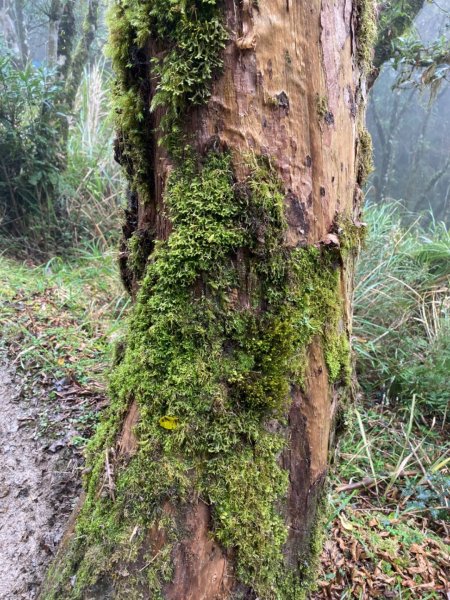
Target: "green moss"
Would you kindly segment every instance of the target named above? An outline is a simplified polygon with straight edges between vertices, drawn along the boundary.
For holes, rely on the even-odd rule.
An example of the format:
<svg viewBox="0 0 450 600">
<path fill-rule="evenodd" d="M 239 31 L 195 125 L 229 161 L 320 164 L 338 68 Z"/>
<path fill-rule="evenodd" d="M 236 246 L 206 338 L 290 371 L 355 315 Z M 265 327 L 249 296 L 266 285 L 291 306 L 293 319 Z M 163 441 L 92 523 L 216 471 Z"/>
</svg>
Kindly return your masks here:
<svg viewBox="0 0 450 600">
<path fill-rule="evenodd" d="M 148 257 L 151 253 L 153 245 L 153 240 L 148 231 L 144 231 L 136 230 L 127 242 L 128 252 L 128 258 L 127 265 L 137 279 L 140 280 L 144 274 Z"/>
<path fill-rule="evenodd" d="M 338 235 L 340 244 L 340 252 L 341 256 L 344 260 L 350 257 L 355 258 L 357 257 L 361 249 L 365 247 L 367 232 L 367 227 L 365 223 L 361 222 L 355 222 L 349 215 L 340 215 L 336 223 L 336 231 Z"/>
<path fill-rule="evenodd" d="M 319 119 L 323 120 L 328 113 L 329 112 L 328 103 L 328 98 L 325 96 L 321 96 L 317 93 L 316 100 L 316 108 Z"/>
<path fill-rule="evenodd" d="M 279 574 L 286 572 L 281 551 L 288 532 L 276 503 L 287 494 L 288 473 L 280 467 L 278 458 L 286 443 L 285 435 L 268 429 L 267 422 L 277 419 L 282 425 L 290 402 L 290 386 L 301 385 L 305 374 L 307 349 L 314 337 L 322 341 L 331 382 L 348 377 L 349 347 L 342 326 L 339 256 L 330 248 L 285 248 L 284 193 L 267 160 L 248 158 L 248 178 L 241 184 L 235 182 L 230 155 L 211 153 L 201 162 L 187 152 L 184 163 L 171 174 L 164 199 L 173 228 L 170 238 L 157 246 L 149 261 L 130 323 L 125 355 L 113 373 L 111 384 L 112 403 L 107 416 L 90 445 L 88 462 L 91 466 L 86 479 L 87 497 L 79 519 L 66 573 L 77 573 L 76 584 L 64 598 L 77 598 L 104 573 L 115 571 L 123 558 L 137 555 L 142 539 L 130 535 L 136 526 L 144 530 L 161 520 L 161 506 L 170 501 L 178 506 L 199 495 L 211 505 L 214 536 L 224 547 L 235 550 L 237 576 L 265 599 L 302 599 L 303 586 L 294 572 L 287 576 L 294 582 L 287 592 Z M 117 462 L 109 449 L 114 448 L 118 432 L 132 398 L 138 403 L 140 418 L 135 432 L 139 450 L 129 461 Z M 160 585 L 170 577 L 170 563 L 161 559 L 142 571 L 155 598 Z M 110 489 L 105 472 L 105 456 L 114 466 L 114 489 Z M 177 428 L 168 431 L 160 425 L 161 417 L 177 417 Z M 176 524 L 170 528 L 173 542 L 181 532 Z"/>
<path fill-rule="evenodd" d="M 372 67 L 373 53 L 377 35 L 377 31 L 375 11 L 375 4 L 374 0 L 357 0 L 356 4 L 357 10 L 357 51 L 359 64 L 364 74 L 368 74 Z"/>
<path fill-rule="evenodd" d="M 325 358 L 329 373 L 330 380 L 334 382 L 341 378 L 346 384 L 350 384 L 351 370 L 349 356 L 350 358 L 350 346 L 347 334 L 343 332 L 339 333 L 334 333 L 328 336 L 326 341 Z"/>
<path fill-rule="evenodd" d="M 359 185 L 363 186 L 371 172 L 373 171 L 373 154 L 372 139 L 370 134 L 366 128 L 361 127 L 359 131 L 358 140 L 358 167 L 357 180 Z"/>
<path fill-rule="evenodd" d="M 328 499 L 328 494 L 329 486 L 325 484 L 325 488 L 322 491 L 319 499 L 309 547 L 309 551 L 305 557 L 303 562 L 302 581 L 302 586 L 303 596 L 299 596 L 298 600 L 301 598 L 308 598 L 311 591 L 314 590 L 317 583 L 317 575 L 319 571 L 321 554 L 323 549 L 324 540 L 326 535 L 327 526 L 330 521 L 330 507 Z"/>
<path fill-rule="evenodd" d="M 111 6 L 108 19 L 110 34 L 108 49 L 116 76 L 113 105 L 118 135 L 118 154 L 121 162 L 125 167 L 132 189 L 139 192 L 140 199 L 144 202 L 151 200 L 151 183 L 153 179 L 151 171 L 153 138 L 155 126 L 153 114 L 158 108 L 163 108 L 163 115 L 160 125 L 161 140 L 172 154 L 177 152 L 183 135 L 182 128 L 183 117 L 189 107 L 205 103 L 210 95 L 210 87 L 214 73 L 222 66 L 222 51 L 225 46 L 227 35 L 216 0 L 151 0 L 116 0 Z M 148 49 L 150 39 L 158 48 L 158 58 L 150 58 Z M 157 78 L 156 90 L 151 94 L 149 80 Z"/>
<path fill-rule="evenodd" d="M 125 168 L 132 190 L 138 192 L 143 201 L 149 200 L 151 196 L 149 164 L 149 140 L 152 133 L 152 129 L 147 99 L 148 89 L 145 79 L 148 74 L 145 65 L 146 58 L 144 50 L 138 47 L 136 39 L 137 32 L 129 18 L 128 11 L 128 3 L 122 1 L 112 2 L 108 15 L 108 23 L 110 36 L 107 52 L 111 59 L 116 76 L 113 95 L 113 109 L 117 132 L 117 157 Z"/>
<path fill-rule="evenodd" d="M 172 40 L 173 46 L 161 60 L 154 59 L 152 64 L 159 81 L 151 105 L 152 112 L 161 106 L 166 111 L 160 125 L 165 136 L 164 140 L 169 147 L 176 147 L 181 129 L 181 119 L 188 107 L 203 104 L 207 101 L 210 95 L 210 85 L 214 72 L 222 66 L 222 51 L 228 36 L 221 22 L 214 0 L 201 3 L 201 11 L 195 5 L 173 24 L 163 29 L 161 39 Z M 165 5 L 161 10 L 166 11 Z"/>
</svg>

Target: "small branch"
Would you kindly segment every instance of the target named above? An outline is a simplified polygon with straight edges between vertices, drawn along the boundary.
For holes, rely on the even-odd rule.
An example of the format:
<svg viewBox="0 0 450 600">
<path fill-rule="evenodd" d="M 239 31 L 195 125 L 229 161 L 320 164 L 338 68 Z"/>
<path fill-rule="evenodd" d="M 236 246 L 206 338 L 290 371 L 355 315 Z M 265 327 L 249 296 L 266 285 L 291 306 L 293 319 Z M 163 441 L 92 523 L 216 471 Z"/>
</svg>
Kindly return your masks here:
<svg viewBox="0 0 450 600">
<path fill-rule="evenodd" d="M 339 493 L 341 492 L 364 488 L 367 489 L 376 486 L 376 480 L 370 477 L 366 477 L 360 481 L 341 485 L 336 487 L 335 491 Z M 406 471 L 395 474 L 397 478 L 401 478 L 420 475 L 420 472 L 413 470 L 415 471 Z M 394 474 L 386 475 L 386 479 L 391 478 Z"/>
</svg>

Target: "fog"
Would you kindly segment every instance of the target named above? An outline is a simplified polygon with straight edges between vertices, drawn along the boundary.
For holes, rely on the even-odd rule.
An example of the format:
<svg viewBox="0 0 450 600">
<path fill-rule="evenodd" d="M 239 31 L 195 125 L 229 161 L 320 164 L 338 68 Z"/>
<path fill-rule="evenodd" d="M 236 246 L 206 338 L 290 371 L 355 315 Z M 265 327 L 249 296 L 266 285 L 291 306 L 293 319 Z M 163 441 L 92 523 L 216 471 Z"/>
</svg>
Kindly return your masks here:
<svg viewBox="0 0 450 600">
<path fill-rule="evenodd" d="M 448 109 L 450 105 L 450 92 L 449 81 L 444 78 L 433 96 L 429 87 L 420 90 L 409 82 L 399 88 L 394 86 L 398 74 L 389 63 L 382 70 L 371 92 L 368 106 L 367 125 L 373 137 L 375 170 L 371 178 L 367 194 L 368 199 L 379 201 L 389 198 L 400 200 L 409 211 L 420 211 L 432 209 L 436 218 L 448 221 L 450 217 L 450 114 Z M 449 22 L 450 0 L 443 0 L 438 4 L 427 4 L 416 19 L 416 28 L 421 39 L 428 44 L 442 35 L 449 37 Z"/>
</svg>

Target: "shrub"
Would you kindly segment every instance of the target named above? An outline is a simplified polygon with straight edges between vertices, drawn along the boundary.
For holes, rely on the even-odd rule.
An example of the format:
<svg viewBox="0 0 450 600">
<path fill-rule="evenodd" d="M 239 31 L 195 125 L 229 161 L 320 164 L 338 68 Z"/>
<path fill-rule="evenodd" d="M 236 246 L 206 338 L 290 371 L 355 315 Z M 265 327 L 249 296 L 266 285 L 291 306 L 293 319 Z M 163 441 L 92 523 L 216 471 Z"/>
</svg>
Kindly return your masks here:
<svg viewBox="0 0 450 600">
<path fill-rule="evenodd" d="M 4 52 L 0 57 L 0 229 L 5 233 L 20 236 L 26 233 L 40 242 L 53 234 L 57 224 L 53 200 L 58 192 L 60 181 L 59 174 L 61 159 L 57 122 L 58 118 L 56 106 L 60 86 L 49 70 L 28 65 L 23 69 L 16 68 L 12 55 Z"/>
</svg>

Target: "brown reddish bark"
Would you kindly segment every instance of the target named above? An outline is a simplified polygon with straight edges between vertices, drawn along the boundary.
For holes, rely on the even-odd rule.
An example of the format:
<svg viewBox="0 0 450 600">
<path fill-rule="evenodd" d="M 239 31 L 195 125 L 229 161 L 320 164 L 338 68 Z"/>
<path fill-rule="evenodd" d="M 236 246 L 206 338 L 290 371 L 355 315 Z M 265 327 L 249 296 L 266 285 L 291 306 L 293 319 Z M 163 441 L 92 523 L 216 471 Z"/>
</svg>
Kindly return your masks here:
<svg viewBox="0 0 450 600">
<path fill-rule="evenodd" d="M 233 36 L 225 51 L 223 74 L 215 82 L 208 106 L 192 109 L 185 123 L 185 130 L 193 139 L 198 152 L 202 154 L 214 143 L 228 146 L 236 158 L 235 165 L 239 168 L 239 156 L 248 151 L 272 157 L 286 188 L 287 246 L 321 243 L 332 230 L 338 214 L 358 218 L 359 208 L 356 186 L 358 121 L 361 117 L 359 107 L 363 92 L 355 59 L 356 21 L 354 4 L 350 0 L 302 2 L 293 0 L 260 1 L 257 9 L 246 0 L 238 9 L 234 1 L 226 0 L 226 24 Z M 337 404 L 337 393 L 329 384 L 323 353 L 319 344 L 314 344 L 309 352 L 307 391 L 293 390 L 289 421 L 289 446 L 282 457 L 282 464 L 290 472 L 290 487 L 286 513 L 289 535 L 285 550 L 286 561 L 294 567 L 310 542 L 317 506 L 327 472 L 329 440 Z M 176 569 L 173 583 L 166 589 L 166 597 L 172 600 L 184 598 L 208 600 L 232 597 L 232 560 L 214 546 L 214 559 L 206 558 L 208 539 L 205 535 L 211 519 L 205 506 L 198 502 L 184 517 L 187 537 L 172 553 Z M 163 212 L 163 193 L 171 163 L 164 149 L 153 143 L 154 185 L 154 203 L 147 205 L 139 204 L 131 212 L 137 232 L 152 231 L 157 239 L 165 239 L 171 232 Z M 344 327 L 349 327 L 350 308 L 351 264 L 343 272 L 342 292 L 347 315 Z M 136 291 L 139 283 L 135 278 L 131 286 Z M 325 101 L 327 110 L 319 110 Z"/>
</svg>

